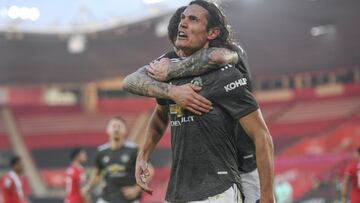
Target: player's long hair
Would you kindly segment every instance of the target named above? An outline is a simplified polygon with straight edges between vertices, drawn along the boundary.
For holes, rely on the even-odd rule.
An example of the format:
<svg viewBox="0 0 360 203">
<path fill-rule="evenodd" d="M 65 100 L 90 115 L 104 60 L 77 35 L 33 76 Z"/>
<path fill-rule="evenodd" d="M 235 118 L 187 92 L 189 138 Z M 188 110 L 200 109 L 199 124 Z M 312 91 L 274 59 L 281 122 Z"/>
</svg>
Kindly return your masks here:
<svg viewBox="0 0 360 203">
<path fill-rule="evenodd" d="M 220 35 L 209 43 L 210 48 L 211 47 L 223 47 L 235 51 L 233 39 L 232 41 L 232 34 L 230 28 L 231 28 L 228 22 L 226 17 L 223 13 L 218 6 L 213 3 L 208 2 L 203 0 L 195 0 L 189 3 L 189 5 L 191 5 L 195 4 L 200 6 L 208 11 L 207 20 L 208 20 L 207 29 L 208 31 L 212 28 L 217 27 L 220 29 Z"/>
<path fill-rule="evenodd" d="M 183 6 L 179 8 L 175 11 L 175 12 L 171 17 L 169 21 L 168 28 L 167 26 L 168 33 L 168 37 L 173 46 L 174 45 L 175 45 L 176 38 L 178 33 L 178 27 L 181 20 L 181 15 L 187 7 L 188 6 Z"/>
</svg>

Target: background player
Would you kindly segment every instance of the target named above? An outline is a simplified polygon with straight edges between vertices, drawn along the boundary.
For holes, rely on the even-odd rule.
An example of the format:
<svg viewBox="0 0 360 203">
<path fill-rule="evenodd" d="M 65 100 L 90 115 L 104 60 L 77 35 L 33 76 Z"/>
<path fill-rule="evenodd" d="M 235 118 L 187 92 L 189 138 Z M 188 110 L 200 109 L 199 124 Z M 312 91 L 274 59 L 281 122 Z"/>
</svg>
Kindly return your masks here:
<svg viewBox="0 0 360 203">
<path fill-rule="evenodd" d="M 355 160 L 348 165 L 346 169 L 345 174 L 343 185 L 342 196 L 342 203 L 345 203 L 347 198 L 348 188 L 349 183 L 351 180 L 351 189 L 352 187 L 351 196 L 351 203 L 359 203 L 360 201 L 360 146 L 356 151 L 356 160 Z"/>
<path fill-rule="evenodd" d="M 87 155 L 85 150 L 81 148 L 74 148 L 70 153 L 70 158 L 71 162 L 70 166 L 66 169 L 66 184 L 65 193 L 66 191 L 65 203 L 81 203 L 90 202 L 90 198 L 85 194 L 81 193 L 81 189 L 84 185 L 86 181 L 86 171 L 83 166 L 83 165 L 87 160 Z"/>
<path fill-rule="evenodd" d="M 11 170 L 4 176 L 0 182 L 1 184 L 2 193 L 4 201 L 2 202 L 7 203 L 26 203 L 28 202 L 28 198 L 26 196 L 24 188 L 24 179 L 21 177 L 24 171 L 24 167 L 20 157 L 18 156 L 13 156 L 15 157 L 11 158 L 10 163 Z"/>
<path fill-rule="evenodd" d="M 107 133 L 109 137 L 109 143 L 99 146 L 95 162 L 96 167 L 95 172 L 91 179 L 89 184 L 83 189 L 86 193 L 97 184 L 102 176 L 105 182 L 105 186 L 102 191 L 101 195 L 97 202 L 100 203 L 125 203 L 138 202 L 141 195 L 141 188 L 136 185 L 135 174 L 135 166 L 138 149 L 135 143 L 126 140 L 125 137 L 127 133 L 127 128 L 124 120 L 120 117 L 114 117 L 108 122 L 107 129 Z M 152 167 L 150 166 L 151 173 L 150 180 L 153 173 Z"/>
</svg>

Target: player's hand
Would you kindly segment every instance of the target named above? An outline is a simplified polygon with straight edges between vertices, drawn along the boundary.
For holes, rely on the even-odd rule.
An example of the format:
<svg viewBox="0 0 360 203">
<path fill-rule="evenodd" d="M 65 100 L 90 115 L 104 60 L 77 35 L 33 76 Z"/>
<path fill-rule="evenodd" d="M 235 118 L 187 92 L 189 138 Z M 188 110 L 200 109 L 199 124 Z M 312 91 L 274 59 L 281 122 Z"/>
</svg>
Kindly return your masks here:
<svg viewBox="0 0 360 203">
<path fill-rule="evenodd" d="M 141 192 L 141 188 L 139 186 L 135 185 L 136 186 L 123 187 L 121 190 L 122 193 L 127 200 L 132 200 L 136 198 L 139 194 Z"/>
<path fill-rule="evenodd" d="M 164 58 L 158 61 L 154 61 L 150 63 L 148 68 L 147 68 L 149 76 L 158 81 L 167 81 L 171 79 L 169 75 L 169 71 L 170 69 L 171 63 L 170 59 L 166 58 Z"/>
<path fill-rule="evenodd" d="M 91 203 L 91 200 L 88 187 L 84 186 L 86 187 L 81 188 L 81 195 L 83 198 L 85 202 L 86 203 Z"/>
<path fill-rule="evenodd" d="M 150 173 L 149 166 L 147 162 L 143 160 L 139 160 L 139 158 L 136 162 L 135 175 L 137 185 L 144 191 L 152 196 L 153 190 L 149 188 L 148 183 L 148 178 L 149 178 L 151 174 Z"/>
<path fill-rule="evenodd" d="M 179 86 L 171 86 L 169 93 L 169 97 L 175 102 L 182 107 L 186 109 L 195 114 L 200 115 L 203 113 L 206 113 L 212 110 L 212 102 L 207 99 L 196 92 L 201 91 L 201 87 L 198 86 L 193 84 L 188 83 L 188 84 L 183 85 Z"/>
<path fill-rule="evenodd" d="M 87 186 L 83 186 L 85 187 L 82 187 L 80 191 L 82 196 L 84 197 L 85 196 L 89 193 L 89 187 Z"/>
</svg>

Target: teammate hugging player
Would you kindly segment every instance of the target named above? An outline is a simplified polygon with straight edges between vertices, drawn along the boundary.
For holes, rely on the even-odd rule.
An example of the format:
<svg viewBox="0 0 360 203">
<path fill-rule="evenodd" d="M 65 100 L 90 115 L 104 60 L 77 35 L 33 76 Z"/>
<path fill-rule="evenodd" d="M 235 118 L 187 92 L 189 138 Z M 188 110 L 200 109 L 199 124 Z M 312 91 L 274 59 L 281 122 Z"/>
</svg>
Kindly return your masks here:
<svg viewBox="0 0 360 203">
<path fill-rule="evenodd" d="M 166 200 L 170 202 L 189 202 L 193 201 L 220 202 L 239 202 L 237 188 L 233 183 L 239 183 L 238 174 L 236 138 L 235 127 L 239 124 L 247 135 L 251 138 L 256 148 L 257 164 L 260 176 L 261 202 L 273 202 L 273 148 L 271 138 L 256 102 L 248 88 L 246 75 L 233 67 L 239 60 L 237 54 L 233 52 L 233 45 L 230 41 L 225 19 L 219 9 L 213 4 L 203 1 L 192 1 L 181 15 L 181 20 L 175 43 L 179 55 L 187 57 L 184 61 L 179 60 L 175 53 L 166 54 L 162 59 L 143 68 L 125 78 L 124 88 L 132 93 L 169 100 L 161 101 L 155 110 L 151 122 L 144 148 L 139 153 L 137 164 L 138 174 L 143 174 L 144 165 L 169 122 L 167 118 L 169 113 L 172 132 L 172 140 L 173 160 L 172 171 L 167 193 Z M 175 58 L 171 62 L 179 62 L 167 70 L 175 68 L 177 77 L 183 77 L 187 74 L 200 74 L 197 68 L 206 66 L 213 68 L 212 72 L 195 77 L 169 80 L 172 85 L 155 81 L 150 76 L 156 78 L 156 66 L 163 66 L 172 65 L 166 58 Z M 146 182 L 137 177 L 137 181 L 144 189 L 148 189 Z M 201 96 L 195 93 L 201 88 L 187 84 L 191 82 L 202 86 Z M 210 106 L 206 96 L 213 104 L 213 109 L 209 112 Z"/>
</svg>

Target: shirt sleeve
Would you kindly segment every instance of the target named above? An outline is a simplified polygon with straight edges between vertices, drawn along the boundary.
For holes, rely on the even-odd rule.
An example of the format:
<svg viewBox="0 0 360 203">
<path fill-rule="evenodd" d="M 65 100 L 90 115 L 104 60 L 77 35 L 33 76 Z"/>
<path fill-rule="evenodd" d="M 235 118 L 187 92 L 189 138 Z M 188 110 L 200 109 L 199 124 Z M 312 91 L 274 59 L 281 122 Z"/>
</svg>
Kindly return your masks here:
<svg viewBox="0 0 360 203">
<path fill-rule="evenodd" d="M 96 155 L 95 162 L 95 167 L 101 171 L 104 167 L 102 163 L 102 156 L 99 150 Z"/>
<path fill-rule="evenodd" d="M 236 46 L 235 47 L 236 51 L 239 59 L 237 64 L 235 64 L 235 67 L 247 78 L 248 82 L 247 87 L 248 85 L 249 90 L 252 91 L 252 79 L 250 70 L 250 66 L 248 62 L 248 58 L 246 53 L 244 49 L 239 45 L 238 45 Z"/>
<path fill-rule="evenodd" d="M 247 115 L 257 110 L 259 106 L 254 96 L 250 91 L 247 86 L 248 82 L 249 82 L 247 78 L 236 69 L 232 68 L 227 70 L 226 70 L 219 74 L 218 80 L 212 91 L 217 92 L 211 99 L 212 102 L 218 105 L 231 115 L 234 120 L 238 120 L 238 119 Z"/>
<path fill-rule="evenodd" d="M 137 149 L 133 149 L 135 150 L 131 153 L 130 170 L 132 174 L 135 174 L 136 162 L 138 152 L 138 148 L 135 148 Z"/>
<path fill-rule="evenodd" d="M 162 99 L 156 98 L 156 101 L 158 105 L 166 105 L 167 104 L 167 100 L 166 99 Z"/>
</svg>

